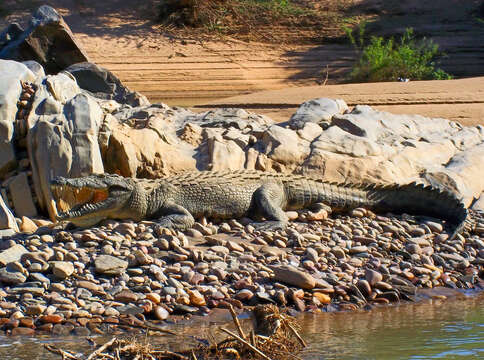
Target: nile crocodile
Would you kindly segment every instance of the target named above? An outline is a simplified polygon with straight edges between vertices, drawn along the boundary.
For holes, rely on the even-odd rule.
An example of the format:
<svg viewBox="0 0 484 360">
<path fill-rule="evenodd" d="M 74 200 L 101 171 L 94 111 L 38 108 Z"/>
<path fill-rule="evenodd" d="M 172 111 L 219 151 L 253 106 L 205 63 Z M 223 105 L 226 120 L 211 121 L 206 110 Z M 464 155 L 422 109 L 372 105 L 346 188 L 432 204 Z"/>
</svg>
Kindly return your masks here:
<svg viewBox="0 0 484 360">
<path fill-rule="evenodd" d="M 259 228 L 271 230 L 284 228 L 288 220 L 284 210 L 294 210 L 324 205 L 343 210 L 365 207 L 380 212 L 406 213 L 444 219 L 451 225 L 454 236 L 461 228 L 467 215 L 467 210 L 459 200 L 452 194 L 414 183 L 400 186 L 370 186 L 329 183 L 323 180 L 305 176 L 241 170 L 220 172 L 190 172 L 170 177 L 152 180 L 126 178 L 116 175 L 95 175 L 71 179 L 58 177 L 51 181 L 51 189 L 57 204 L 57 220 L 67 220 L 79 226 L 91 226 L 104 219 L 131 219 L 138 221 L 145 219 L 155 219 L 162 227 L 186 229 L 192 226 L 196 218 L 204 216 L 212 218 L 238 218 L 246 216 L 267 221 L 256 224 Z"/>
</svg>

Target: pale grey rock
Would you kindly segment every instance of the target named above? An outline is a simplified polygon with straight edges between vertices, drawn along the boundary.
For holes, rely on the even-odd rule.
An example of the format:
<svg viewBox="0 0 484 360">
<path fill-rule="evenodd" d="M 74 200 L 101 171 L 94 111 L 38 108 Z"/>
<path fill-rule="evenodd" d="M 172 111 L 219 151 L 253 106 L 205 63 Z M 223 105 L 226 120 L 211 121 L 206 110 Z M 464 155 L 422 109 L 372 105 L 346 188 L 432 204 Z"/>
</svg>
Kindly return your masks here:
<svg viewBox="0 0 484 360">
<path fill-rule="evenodd" d="M 10 237 L 16 234 L 17 231 L 18 233 L 18 230 L 14 230 L 9 228 L 10 229 L 0 229 L 0 239 L 2 239 L 4 237 Z"/>
<path fill-rule="evenodd" d="M 210 170 L 236 170 L 243 169 L 246 161 L 245 153 L 237 143 L 231 140 L 224 140 L 213 137 L 208 139 L 209 163 Z"/>
<path fill-rule="evenodd" d="M 0 149 L 0 178 L 15 166 L 16 162 L 12 141 L 14 129 L 13 125 L 18 110 L 17 103 L 22 92 L 21 81 L 35 81 L 35 75 L 23 64 L 13 61 L 0 59 Z"/>
<path fill-rule="evenodd" d="M 272 160 L 285 165 L 296 165 L 301 164 L 310 153 L 309 142 L 305 140 L 300 139 L 295 131 L 283 127 L 278 125 L 272 125 L 264 132 L 260 141 L 264 149 L 264 153 Z"/>
<path fill-rule="evenodd" d="M 68 102 L 64 108 L 64 112 L 67 120 L 66 129 L 70 136 L 70 140 L 73 152 L 72 165 L 69 175 L 72 177 L 77 177 L 94 173 L 104 173 L 102 158 L 97 141 L 97 132 L 102 122 L 103 114 L 102 110 L 98 104 L 90 97 L 83 94 L 78 94 Z"/>
<path fill-rule="evenodd" d="M 482 167 L 482 160 L 484 156 L 484 142 L 458 153 L 447 162 L 444 168 L 426 173 L 425 177 L 431 184 L 445 188 L 457 194 L 463 198 L 463 202 L 467 207 L 473 202 L 475 198 L 479 198 L 484 190 L 484 179 Z"/>
<path fill-rule="evenodd" d="M 344 100 L 340 99 L 319 98 L 317 99 L 310 100 L 301 104 L 296 113 L 292 115 L 289 121 L 290 127 L 295 130 L 304 128 L 305 124 L 309 122 L 310 123 L 321 124 L 325 122 L 329 123 L 334 115 L 343 113 L 348 110 L 348 107 Z"/>
<path fill-rule="evenodd" d="M 226 129 L 233 128 L 244 131 L 262 131 L 268 128 L 266 127 L 270 125 L 274 122 L 269 118 L 267 116 L 255 114 L 239 108 L 221 108 L 208 111 L 204 113 L 187 116 L 183 119 L 180 125 L 184 126 L 188 122 L 197 124 L 205 128 L 222 128 Z"/>
<path fill-rule="evenodd" d="M 450 139 L 449 139 L 457 149 L 461 151 L 465 151 L 477 146 L 483 142 L 484 138 L 483 134 L 481 132 L 478 127 L 462 127 L 458 132 L 454 133 Z"/>
<path fill-rule="evenodd" d="M 44 115 L 52 115 L 61 114 L 62 112 L 62 104 L 58 101 L 52 96 L 47 96 L 43 101 L 38 104 L 37 110 L 38 112 Z"/>
<path fill-rule="evenodd" d="M 442 134 L 449 133 L 453 134 L 461 129 L 459 127 L 444 119 L 430 119 L 417 115 L 398 115 L 372 109 L 370 106 L 362 105 L 358 105 L 350 112 L 345 114 L 333 116 L 331 124 L 338 127 L 347 132 L 357 136 L 366 137 L 371 140 L 380 142 L 384 141 L 389 142 L 396 139 L 424 139 L 431 142 L 432 137 L 442 138 Z"/>
<path fill-rule="evenodd" d="M 377 156 L 383 154 L 383 149 L 376 142 L 364 137 L 349 133 L 336 126 L 332 126 L 325 131 L 313 142 L 312 147 L 318 149 L 335 153 L 345 154 L 354 157 L 358 157 Z"/>
<path fill-rule="evenodd" d="M 0 178 L 4 176 L 7 173 L 15 168 L 17 161 L 16 159 L 12 141 L 13 139 L 14 127 L 13 122 L 9 121 L 0 120 Z"/>
<path fill-rule="evenodd" d="M 94 263 L 96 272 L 100 274 L 111 275 L 119 275 L 126 270 L 128 266 L 128 262 L 113 256 L 107 255 L 100 255 L 95 259 Z"/>
<path fill-rule="evenodd" d="M 484 213 L 484 193 L 480 193 L 482 194 L 477 198 L 472 207 L 472 209 L 478 211 L 483 211 Z"/>
<path fill-rule="evenodd" d="M 25 216 L 29 217 L 33 217 L 37 216 L 37 210 L 33 200 L 31 189 L 28 182 L 27 172 L 21 172 L 12 179 L 9 184 L 9 188 L 15 213 L 18 217 Z"/>
<path fill-rule="evenodd" d="M 74 77 L 70 73 L 62 72 L 56 75 L 48 75 L 44 78 L 43 82 L 50 93 L 55 99 L 63 104 L 65 104 L 72 99 L 77 95 L 81 93 L 81 90 L 78 85 Z"/>
<path fill-rule="evenodd" d="M 26 276 L 19 272 L 13 271 L 9 271 L 5 268 L 1 268 L 0 271 L 0 283 L 9 284 L 14 285 L 23 283 L 27 280 Z"/>
<path fill-rule="evenodd" d="M 32 176 L 35 190 L 39 204 L 43 209 L 47 209 L 52 219 L 54 218 L 54 213 L 52 207 L 49 211 L 49 203 L 52 198 L 50 192 L 49 181 L 55 176 L 68 176 L 72 163 L 72 148 L 70 143 L 64 133 L 64 124 L 65 120 L 62 116 L 59 119 L 60 124 L 56 122 L 57 117 L 52 117 L 46 116 L 40 120 L 28 131 L 27 140 L 30 160 L 32 167 Z"/>
<path fill-rule="evenodd" d="M 311 142 L 315 140 L 317 138 L 322 134 L 323 130 L 320 126 L 314 123 L 310 122 L 306 122 L 302 128 L 298 130 L 297 131 L 298 136 L 302 139 Z"/>
<path fill-rule="evenodd" d="M 222 135 L 224 140 L 231 140 L 233 141 L 244 150 L 252 141 L 253 137 L 249 136 L 251 135 L 240 133 L 242 132 L 238 130 L 233 128 L 230 128 L 225 131 Z"/>
<path fill-rule="evenodd" d="M 29 251 L 23 246 L 19 244 L 15 244 L 15 245 L 7 249 L 0 252 L 0 266 L 4 266 L 11 262 L 20 261 L 21 257 Z"/>
<path fill-rule="evenodd" d="M 62 102 L 69 96 L 75 94 L 73 98 L 69 99 L 64 106 L 62 114 L 54 115 L 40 115 L 32 128 L 28 131 L 28 147 L 33 173 L 33 179 L 36 193 L 40 204 L 43 208 L 48 210 L 50 216 L 54 219 L 54 210 L 52 206 L 52 199 L 49 187 L 50 180 L 56 176 L 78 177 L 94 173 L 104 173 L 104 168 L 98 141 L 98 131 L 103 119 L 103 112 L 99 105 L 91 97 L 76 90 L 77 83 L 64 74 L 60 79 L 55 76 L 50 77 L 49 89 L 56 94 L 57 101 Z M 71 84 L 66 90 L 57 83 Z"/>
<path fill-rule="evenodd" d="M 45 76 L 45 72 L 42 66 L 38 62 L 31 60 L 21 62 L 28 68 L 29 68 L 36 77 L 36 78 L 40 78 Z"/>
<path fill-rule="evenodd" d="M 184 170 L 197 170 L 197 162 L 204 164 L 208 163 L 207 159 L 200 161 L 196 150 L 191 144 L 177 139 L 175 127 L 167 128 L 162 132 L 161 127 L 147 127 L 139 129 L 132 128 L 126 124 L 119 123 L 113 125 L 110 130 L 110 134 L 108 146 L 104 148 L 103 153 L 104 162 L 106 172 L 117 172 L 124 176 L 130 177 L 135 176 L 146 176 L 150 177 L 164 175 L 172 173 L 180 172 Z M 171 143 L 167 142 L 159 135 L 169 134 L 165 139 L 170 138 L 176 139 Z M 167 117 L 165 123 L 170 124 L 171 118 Z M 203 168 L 202 164 L 199 168 Z"/>
</svg>

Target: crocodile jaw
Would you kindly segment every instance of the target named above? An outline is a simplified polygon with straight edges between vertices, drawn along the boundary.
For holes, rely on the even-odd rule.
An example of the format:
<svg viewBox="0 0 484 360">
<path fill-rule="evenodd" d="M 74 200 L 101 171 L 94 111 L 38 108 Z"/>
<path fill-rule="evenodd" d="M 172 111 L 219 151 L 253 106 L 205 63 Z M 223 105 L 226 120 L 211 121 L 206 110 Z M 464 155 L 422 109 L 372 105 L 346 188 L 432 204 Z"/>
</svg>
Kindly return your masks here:
<svg viewBox="0 0 484 360">
<path fill-rule="evenodd" d="M 67 184 L 62 185 L 56 184 L 51 184 L 51 191 L 56 201 L 56 219 L 59 221 L 70 221 L 79 226 L 90 226 L 100 221 L 104 218 L 103 213 L 107 210 L 112 209 L 115 201 L 110 197 L 108 188 L 95 188 L 85 187 L 79 188 L 71 186 Z"/>
</svg>

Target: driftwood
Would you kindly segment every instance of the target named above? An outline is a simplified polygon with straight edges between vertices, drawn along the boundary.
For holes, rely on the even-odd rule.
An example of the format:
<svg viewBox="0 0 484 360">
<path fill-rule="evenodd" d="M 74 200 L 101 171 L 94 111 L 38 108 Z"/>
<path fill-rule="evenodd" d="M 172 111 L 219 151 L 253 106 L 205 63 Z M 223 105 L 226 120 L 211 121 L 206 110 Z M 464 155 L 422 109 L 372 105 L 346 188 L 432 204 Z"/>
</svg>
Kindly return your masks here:
<svg viewBox="0 0 484 360">
<path fill-rule="evenodd" d="M 256 329 L 265 329 L 265 334 L 258 334 L 252 330 L 247 337 L 242 327 L 233 308 L 229 308 L 237 334 L 230 330 L 221 327 L 220 330 L 230 336 L 222 341 L 211 345 L 200 345 L 195 348 L 183 351 L 174 352 L 137 341 L 113 338 L 104 344 L 99 346 L 88 355 L 78 355 L 51 345 L 43 345 L 47 350 L 61 356 L 63 360 L 178 360 L 228 359 L 256 359 L 269 360 L 298 359 L 295 354 L 307 345 L 298 332 L 298 326 L 293 318 L 280 313 L 278 308 L 272 305 L 258 305 L 254 311 Z"/>
</svg>

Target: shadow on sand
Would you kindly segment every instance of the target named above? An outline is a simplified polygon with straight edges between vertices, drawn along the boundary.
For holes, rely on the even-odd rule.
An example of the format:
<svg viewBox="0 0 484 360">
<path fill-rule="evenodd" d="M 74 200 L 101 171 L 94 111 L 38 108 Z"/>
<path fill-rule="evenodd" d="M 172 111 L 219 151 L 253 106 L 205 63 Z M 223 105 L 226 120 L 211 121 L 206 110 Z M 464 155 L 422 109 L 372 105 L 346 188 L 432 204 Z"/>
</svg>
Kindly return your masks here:
<svg viewBox="0 0 484 360">
<path fill-rule="evenodd" d="M 484 75 L 484 49 L 482 42 L 484 35 L 484 0 L 435 0 L 431 1 L 411 0 L 404 1 L 396 0 L 364 0 L 355 1 L 355 5 L 348 9 L 348 16 L 363 15 L 368 18 L 366 29 L 366 34 L 388 37 L 393 36 L 397 37 L 405 32 L 406 28 L 412 27 L 416 35 L 428 38 L 438 45 L 444 55 L 439 60 L 438 67 L 458 78 Z M 344 81 L 357 57 L 357 53 L 346 37 L 332 38 L 332 42 L 311 48 L 306 51 L 287 52 L 286 55 L 292 57 L 302 70 L 290 77 L 290 80 L 313 78 L 318 83 L 331 83 Z"/>
</svg>

